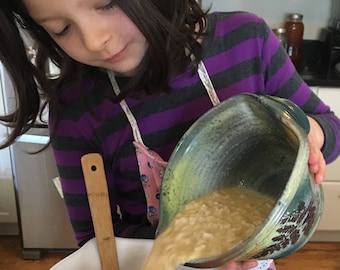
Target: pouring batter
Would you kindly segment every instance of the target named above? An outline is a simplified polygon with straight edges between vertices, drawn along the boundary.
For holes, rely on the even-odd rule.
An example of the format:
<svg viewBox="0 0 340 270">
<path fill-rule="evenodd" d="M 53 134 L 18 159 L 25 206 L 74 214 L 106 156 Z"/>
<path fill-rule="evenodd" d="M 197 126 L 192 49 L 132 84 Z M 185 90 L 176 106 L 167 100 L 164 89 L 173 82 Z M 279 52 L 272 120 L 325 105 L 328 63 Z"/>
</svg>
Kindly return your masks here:
<svg viewBox="0 0 340 270">
<path fill-rule="evenodd" d="M 0 58 L 12 77 L 17 101 L 12 114 L 0 117 L 1 121 L 13 127 L 7 140 L 1 144 L 6 148 L 31 127 L 40 111 L 40 103 L 46 101 L 49 106 L 49 127 L 54 155 L 58 167 L 67 210 L 80 247 L 95 236 L 80 162 L 82 155 L 93 152 L 100 153 L 104 160 L 112 210 L 115 236 L 142 238 L 154 238 L 157 221 L 157 206 L 149 205 L 150 192 L 146 196 L 143 186 L 148 180 L 144 173 L 140 174 L 134 143 L 135 139 L 128 120 L 119 103 L 125 101 L 138 125 L 144 145 L 158 153 L 162 160 L 168 160 L 178 141 L 195 120 L 211 108 L 211 102 L 197 72 L 199 64 L 203 61 L 220 101 L 243 92 L 278 96 L 287 98 L 301 107 L 308 116 L 311 126 L 309 168 L 317 183 L 321 183 L 325 174 L 325 163 L 335 160 L 340 151 L 340 122 L 327 105 L 320 100 L 300 78 L 279 42 L 264 21 L 256 15 L 242 12 L 204 12 L 194 0 L 58 0 L 1 0 L 0 5 Z M 38 47 L 37 66 L 32 65 L 27 57 L 22 37 L 17 29 L 20 25 L 31 33 Z M 60 68 L 60 74 L 52 81 L 48 80 L 49 72 L 46 68 L 49 58 Z M 225 269 L 248 269 L 257 265 L 256 261 L 234 263 L 221 267 Z M 113 92 L 106 70 L 113 71 L 121 91 L 117 97 Z M 159 169 L 165 166 L 161 160 Z M 151 162 L 146 165 L 154 168 Z"/>
</svg>

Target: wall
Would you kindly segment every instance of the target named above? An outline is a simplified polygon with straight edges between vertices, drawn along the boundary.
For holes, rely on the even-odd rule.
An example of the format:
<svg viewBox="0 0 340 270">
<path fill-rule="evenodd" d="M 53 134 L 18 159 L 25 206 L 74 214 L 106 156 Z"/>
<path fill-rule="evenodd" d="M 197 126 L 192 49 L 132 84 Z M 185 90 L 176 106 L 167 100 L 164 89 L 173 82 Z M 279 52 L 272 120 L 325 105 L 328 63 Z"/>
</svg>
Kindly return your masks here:
<svg viewBox="0 0 340 270">
<path fill-rule="evenodd" d="M 252 12 L 264 18 L 272 29 L 280 26 L 285 19 L 285 14 L 294 12 L 303 14 L 305 27 L 304 39 L 317 39 L 319 36 L 319 32 L 321 28 L 327 26 L 329 22 L 329 18 L 331 17 L 331 6 L 332 0 L 202 0 L 202 7 L 207 9 L 212 3 L 212 11 L 220 10 L 221 11 L 238 11 L 240 10 Z"/>
</svg>

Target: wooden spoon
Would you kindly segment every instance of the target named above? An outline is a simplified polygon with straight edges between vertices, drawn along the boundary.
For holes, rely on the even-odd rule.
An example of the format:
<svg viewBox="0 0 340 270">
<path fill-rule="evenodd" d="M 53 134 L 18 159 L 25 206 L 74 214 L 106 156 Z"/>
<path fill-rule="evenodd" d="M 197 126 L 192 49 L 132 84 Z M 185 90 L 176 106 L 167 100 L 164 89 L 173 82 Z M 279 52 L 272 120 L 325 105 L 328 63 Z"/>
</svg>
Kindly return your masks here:
<svg viewBox="0 0 340 270">
<path fill-rule="evenodd" d="M 89 203 L 93 222 L 96 239 L 98 247 L 102 270 L 119 270 L 118 260 L 113 228 L 111 211 L 110 207 L 107 183 L 104 168 L 102 157 L 96 153 L 85 154 L 81 159 L 81 162 L 84 175 Z"/>
</svg>

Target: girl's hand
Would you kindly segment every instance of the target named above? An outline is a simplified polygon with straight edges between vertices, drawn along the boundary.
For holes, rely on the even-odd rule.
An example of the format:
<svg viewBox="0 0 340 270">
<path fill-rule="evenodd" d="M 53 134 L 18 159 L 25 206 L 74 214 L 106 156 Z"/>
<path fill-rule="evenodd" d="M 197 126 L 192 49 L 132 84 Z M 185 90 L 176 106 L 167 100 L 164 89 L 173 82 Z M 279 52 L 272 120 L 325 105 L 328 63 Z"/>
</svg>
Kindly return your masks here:
<svg viewBox="0 0 340 270">
<path fill-rule="evenodd" d="M 256 260 L 249 260 L 247 261 L 233 262 L 219 268 L 221 270 L 245 270 L 253 268 L 257 266 L 258 264 Z"/>
<path fill-rule="evenodd" d="M 309 166 L 309 170 L 312 175 L 314 175 L 315 181 L 315 183 L 320 184 L 321 184 L 325 177 L 326 167 L 326 163 L 322 153 L 321 153 L 320 149 L 316 144 L 313 137 L 310 133 L 308 136 L 310 147 L 310 151 L 308 164 Z"/>
<path fill-rule="evenodd" d="M 308 118 L 310 125 L 310 131 L 308 135 L 308 138 L 310 146 L 310 151 L 308 164 L 310 173 L 314 175 L 315 181 L 315 183 L 320 184 L 321 184 L 324 179 L 326 170 L 326 163 L 322 153 L 320 149 L 322 148 L 324 141 L 324 135 L 322 130 L 318 123 L 313 119 L 313 118 L 309 117 Z"/>
</svg>

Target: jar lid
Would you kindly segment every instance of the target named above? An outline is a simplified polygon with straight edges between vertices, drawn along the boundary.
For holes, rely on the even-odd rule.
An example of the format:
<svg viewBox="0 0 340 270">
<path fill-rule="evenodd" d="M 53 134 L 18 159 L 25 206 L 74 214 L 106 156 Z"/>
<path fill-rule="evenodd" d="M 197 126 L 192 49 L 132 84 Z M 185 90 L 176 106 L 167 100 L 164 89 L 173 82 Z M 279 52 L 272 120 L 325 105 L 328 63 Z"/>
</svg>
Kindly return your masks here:
<svg viewBox="0 0 340 270">
<path fill-rule="evenodd" d="M 286 29 L 284 28 L 275 28 L 277 29 L 273 29 L 273 32 L 278 35 L 285 35 L 286 33 Z"/>
<path fill-rule="evenodd" d="M 287 21 L 302 21 L 303 17 L 303 15 L 298 13 L 290 13 L 292 14 L 288 14 L 287 17 Z"/>
</svg>

